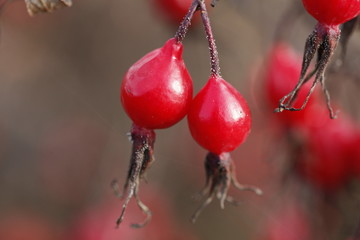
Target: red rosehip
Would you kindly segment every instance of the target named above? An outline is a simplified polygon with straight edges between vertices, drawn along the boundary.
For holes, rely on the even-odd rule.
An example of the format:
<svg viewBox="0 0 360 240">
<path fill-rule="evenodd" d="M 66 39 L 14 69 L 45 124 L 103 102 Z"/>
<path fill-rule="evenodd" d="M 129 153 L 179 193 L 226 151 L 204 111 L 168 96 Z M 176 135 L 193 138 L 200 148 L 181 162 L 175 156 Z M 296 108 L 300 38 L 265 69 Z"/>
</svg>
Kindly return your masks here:
<svg viewBox="0 0 360 240">
<path fill-rule="evenodd" d="M 150 221 L 152 214 L 148 207 L 142 203 L 138 196 L 138 190 L 141 179 L 148 168 L 154 162 L 154 150 L 155 134 L 154 129 L 165 128 L 172 126 L 183 118 L 188 111 L 192 98 L 193 87 L 191 78 L 185 66 L 182 56 L 182 44 L 179 39 L 172 38 L 167 41 L 164 46 L 149 53 L 138 61 L 128 70 L 123 79 L 120 91 L 122 104 L 129 117 L 132 119 L 133 123 L 130 134 L 133 145 L 128 175 L 123 188 L 123 193 L 119 193 L 119 188 L 116 181 L 113 181 L 113 186 L 117 195 L 121 196 L 126 195 L 121 214 L 116 223 L 120 224 L 123 220 L 127 206 L 131 198 L 135 197 L 140 208 L 147 216 L 146 220 L 140 224 L 134 224 L 133 227 L 142 227 Z"/>
<path fill-rule="evenodd" d="M 360 0 L 302 0 L 304 6 L 309 13 L 317 20 L 321 23 L 329 25 L 338 25 L 350 20 L 360 14 Z"/>
<path fill-rule="evenodd" d="M 251 120 L 250 110 L 245 100 L 238 91 L 223 79 L 221 77 L 212 75 L 202 90 L 197 94 L 192 103 L 188 115 L 188 124 L 193 138 L 203 147 L 211 152 L 219 155 L 219 154 L 232 151 L 238 147 L 246 138 L 250 132 Z"/>
<path fill-rule="evenodd" d="M 244 142 L 250 131 L 251 123 L 251 117 L 250 110 L 245 100 L 237 90 L 218 75 L 213 74 L 200 92 L 196 96 L 192 102 L 188 115 L 188 124 L 193 138 L 203 147 L 209 151 L 205 159 L 206 183 L 204 188 L 201 192 L 202 197 L 207 195 L 203 203 L 197 210 L 191 219 L 194 223 L 202 210 L 216 197 L 220 200 L 221 207 L 224 208 L 225 201 L 235 203 L 232 197 L 227 195 L 230 185 L 240 190 L 248 190 L 253 191 L 257 194 L 262 194 L 261 190 L 255 187 L 241 184 L 237 181 L 236 176 L 235 165 L 229 153 L 236 148 L 243 142 Z"/>
<path fill-rule="evenodd" d="M 308 93 L 309 98 L 312 93 L 312 91 L 319 82 L 321 84 L 326 100 L 327 107 L 329 111 L 330 118 L 336 118 L 336 114 L 330 103 L 330 95 L 325 85 L 325 71 L 338 44 L 341 34 L 340 25 L 358 16 L 360 12 L 360 0 L 303 0 L 304 6 L 311 15 L 318 20 L 316 27 L 306 40 L 305 47 L 300 75 L 298 82 L 294 89 L 286 95 L 279 101 L 279 105 L 276 111 L 281 112 L 285 110 L 296 111 L 304 109 L 307 103 L 306 99 L 300 108 L 297 108 L 293 106 L 294 101 L 297 97 L 301 89 L 310 77 L 315 76 L 311 89 Z M 309 71 L 310 64 L 316 53 L 317 53 L 316 61 L 314 70 Z"/>
<path fill-rule="evenodd" d="M 186 114 L 190 105 L 193 91 L 192 80 L 185 66 L 182 56 L 183 46 L 173 38 L 166 42 L 164 46 L 149 53 L 142 58 L 130 67 L 123 79 L 121 87 L 121 101 L 124 108 L 128 115 L 136 125 L 149 129 L 158 129 L 170 127 L 182 119 Z"/>
</svg>

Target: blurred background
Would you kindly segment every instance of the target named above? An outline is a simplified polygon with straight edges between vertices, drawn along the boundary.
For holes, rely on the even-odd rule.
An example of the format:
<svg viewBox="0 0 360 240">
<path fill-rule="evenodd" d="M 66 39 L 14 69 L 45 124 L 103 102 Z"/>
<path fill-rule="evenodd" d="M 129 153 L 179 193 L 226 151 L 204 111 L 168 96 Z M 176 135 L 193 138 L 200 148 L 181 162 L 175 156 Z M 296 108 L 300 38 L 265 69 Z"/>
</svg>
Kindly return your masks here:
<svg viewBox="0 0 360 240">
<path fill-rule="evenodd" d="M 305 40 L 317 22 L 304 10 L 300 0 L 221 0 L 209 13 L 219 52 L 222 76 L 245 96 L 253 113 L 252 131 L 247 141 L 232 153 L 239 182 L 255 185 L 263 189 L 263 197 L 231 189 L 230 194 L 242 202 L 237 208 L 228 204 L 222 211 L 217 200 L 202 213 L 195 225 L 190 223 L 190 217 L 200 203 L 193 200 L 192 196 L 203 187 L 205 180 L 203 163 L 206 152 L 191 137 L 185 120 L 168 129 L 157 131 L 155 150 L 156 161 L 147 174 L 147 182 L 142 182 L 140 196 L 153 212 L 153 221 L 143 229 L 130 229 L 129 224 L 144 219 L 140 211 L 132 202 L 121 227 L 115 230 L 115 222 L 121 210 L 122 203 L 113 193 L 109 183 L 115 178 L 123 185 L 128 168 L 131 146 L 127 136 L 131 122 L 120 105 L 119 88 L 123 75 L 132 64 L 148 52 L 163 45 L 167 39 L 173 37 L 178 25 L 152 0 L 127 1 L 123 0 L 98 0 L 74 1 L 72 7 L 30 17 L 22 0 L 8 2 L 1 13 L 0 62 L 0 240 L 75 240 L 207 239 L 270 239 L 274 240 L 317 239 L 349 239 L 355 230 L 360 214 L 358 174 L 346 172 L 346 181 L 336 182 L 336 187 L 319 187 L 295 173 L 291 162 L 294 157 L 293 147 L 298 143 L 297 127 L 284 127 L 272 113 L 274 106 L 269 106 L 266 94 L 266 83 L 268 54 L 274 45 L 275 33 L 280 33 L 300 61 Z M 339 67 L 339 47 L 328 70 L 327 84 L 333 100 L 344 115 L 351 119 L 350 135 L 357 140 L 360 109 L 357 97 L 359 93 L 360 31 L 355 31 L 350 38 L 344 66 Z M 199 91 L 209 77 L 209 56 L 207 42 L 200 21 L 195 21 L 184 42 L 184 59 L 194 82 L 195 93 Z M 359 153 L 352 149 L 351 156 L 342 153 L 339 162 L 352 158 L 358 166 Z M 331 155 L 331 148 L 319 147 Z M 280 67 L 275 69 L 275 74 L 281 71 Z M 359 146 L 355 140 L 350 145 Z M 320 166 L 328 166 L 327 160 Z M 333 219 L 330 223 L 323 219 Z"/>
</svg>

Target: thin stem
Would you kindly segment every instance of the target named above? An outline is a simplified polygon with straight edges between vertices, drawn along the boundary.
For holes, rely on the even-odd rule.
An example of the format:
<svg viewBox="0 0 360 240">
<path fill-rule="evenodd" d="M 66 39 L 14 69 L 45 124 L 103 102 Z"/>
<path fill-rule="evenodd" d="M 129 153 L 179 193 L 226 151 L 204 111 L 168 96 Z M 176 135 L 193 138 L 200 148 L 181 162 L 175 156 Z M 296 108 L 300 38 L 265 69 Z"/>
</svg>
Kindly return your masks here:
<svg viewBox="0 0 360 240">
<path fill-rule="evenodd" d="M 205 29 L 205 31 L 209 46 L 211 63 L 211 71 L 212 75 L 219 76 L 220 76 L 220 70 L 218 54 L 216 45 L 212 30 L 210 23 L 210 19 L 209 19 L 206 7 L 204 0 L 197 0 L 201 11 L 201 15 L 203 24 Z"/>
<path fill-rule="evenodd" d="M 191 19 L 192 19 L 195 12 L 198 8 L 199 4 L 198 5 L 198 0 L 193 0 L 193 1 L 188 11 L 188 12 L 182 21 L 175 35 L 175 40 L 176 38 L 177 42 L 182 42 L 185 37 L 186 34 L 190 25 L 191 25 Z"/>
</svg>

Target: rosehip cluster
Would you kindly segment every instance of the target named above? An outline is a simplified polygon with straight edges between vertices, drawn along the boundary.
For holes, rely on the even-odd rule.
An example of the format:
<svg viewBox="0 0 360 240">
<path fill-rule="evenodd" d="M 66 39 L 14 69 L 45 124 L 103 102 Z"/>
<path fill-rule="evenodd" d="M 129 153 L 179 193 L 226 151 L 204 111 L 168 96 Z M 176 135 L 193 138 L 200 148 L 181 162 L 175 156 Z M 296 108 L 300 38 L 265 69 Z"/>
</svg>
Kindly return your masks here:
<svg viewBox="0 0 360 240">
<path fill-rule="evenodd" d="M 136 199 L 138 206 L 147 216 L 144 222 L 140 224 L 133 224 L 133 227 L 143 227 L 151 218 L 151 212 L 148 208 L 140 199 L 138 194 L 140 181 L 154 160 L 155 129 L 167 128 L 177 123 L 186 115 L 188 116 L 188 124 L 193 138 L 203 147 L 209 151 L 205 161 L 206 173 L 206 186 L 201 195 L 207 194 L 206 200 L 195 213 L 192 219 L 194 222 L 202 209 L 211 202 L 214 196 L 220 199 L 222 208 L 225 201 L 235 202 L 232 198 L 226 195 L 231 184 L 241 190 L 251 190 L 261 195 L 261 190 L 254 187 L 241 185 L 236 181 L 234 164 L 229 153 L 243 143 L 250 132 L 251 118 L 249 107 L 240 93 L 220 76 L 219 60 L 204 0 L 194 0 L 191 5 L 175 36 L 166 42 L 164 46 L 149 53 L 139 60 L 128 70 L 123 79 L 120 92 L 121 96 L 121 102 L 127 114 L 133 122 L 130 134 L 133 146 L 127 178 L 121 196 L 126 195 L 121 214 L 117 221 L 117 226 L 122 222 L 128 204 L 132 197 Z M 201 91 L 192 99 L 193 88 L 192 81 L 182 58 L 182 43 L 192 19 L 193 15 L 197 10 L 201 10 L 201 15 L 209 45 L 211 61 L 211 75 L 207 83 Z M 115 191 L 118 192 L 118 186 L 115 180 L 113 186 Z"/>
<path fill-rule="evenodd" d="M 282 134 L 287 136 L 287 144 L 290 150 L 290 160 L 294 161 L 294 170 L 305 180 L 312 186 L 326 193 L 332 192 L 344 186 L 351 178 L 359 176 L 360 155 L 358 150 L 359 136 L 359 127 L 355 124 L 353 120 L 344 113 L 337 120 L 331 120 L 328 116 L 325 110 L 321 108 L 322 102 L 318 94 L 308 102 L 308 107 L 302 111 L 296 112 L 284 112 L 275 115 L 276 119 L 280 120 L 280 124 L 283 128 Z M 269 103 L 274 106 L 279 96 L 293 87 L 296 83 L 294 80 L 294 75 L 298 74 L 301 68 L 300 59 L 287 43 L 277 43 L 273 48 L 270 53 L 265 74 L 266 95 Z M 297 98 L 294 102 L 295 106 L 306 98 L 306 91 L 311 88 L 308 82 L 300 91 Z"/>
<path fill-rule="evenodd" d="M 330 104 L 330 96 L 325 84 L 325 70 L 337 46 L 341 34 L 340 25 L 357 17 L 360 12 L 360 0 L 302 0 L 304 6 L 308 13 L 314 17 L 318 22 L 314 30 L 306 40 L 305 49 L 300 75 L 298 82 L 292 91 L 283 97 L 282 97 L 276 110 L 278 112 L 282 112 L 283 110 L 298 111 L 304 109 L 311 95 L 315 88 L 316 84 L 320 82 L 326 98 L 327 107 L 328 107 L 331 118 L 335 118 L 336 114 L 333 110 Z M 300 107 L 294 107 L 294 102 L 300 90 L 304 84 L 312 78 L 312 76 L 315 76 L 312 84 L 305 99 Z M 311 61 L 314 57 L 317 52 L 317 59 L 314 69 L 308 73 Z"/>
<path fill-rule="evenodd" d="M 282 188 L 281 193 L 287 191 L 292 199 L 301 200 L 301 206 L 309 213 L 304 220 L 288 219 L 284 216 L 278 220 L 280 225 L 273 223 L 269 224 L 269 230 L 265 230 L 266 235 L 262 239 L 328 239 L 344 229 L 344 223 L 348 224 L 353 221 L 342 213 L 339 207 L 344 199 L 353 197 L 348 195 L 353 181 L 359 180 L 360 152 L 359 148 L 360 128 L 351 117 L 343 113 L 335 120 L 329 118 L 327 109 L 323 108 L 324 101 L 316 91 L 313 96 L 309 101 L 306 109 L 296 112 L 284 112 L 273 115 L 275 125 L 270 125 L 271 129 L 277 130 L 271 149 L 277 148 L 276 161 L 282 168 L 280 172 Z M 271 50 L 268 58 L 264 74 L 265 86 L 267 101 L 271 107 L 275 106 L 280 96 L 291 89 L 296 84 L 294 76 L 301 71 L 301 57 L 285 42 L 275 44 Z M 308 81 L 300 90 L 297 97 L 294 101 L 294 106 L 300 104 L 307 97 L 306 92 L 312 87 Z M 280 199 L 286 200 L 290 197 L 286 195 Z M 292 230 L 288 233 L 283 230 L 288 228 Z M 283 207 L 284 203 L 276 203 Z M 290 225 L 284 228 L 285 223 Z M 282 222 L 285 218 L 287 222 Z"/>
</svg>

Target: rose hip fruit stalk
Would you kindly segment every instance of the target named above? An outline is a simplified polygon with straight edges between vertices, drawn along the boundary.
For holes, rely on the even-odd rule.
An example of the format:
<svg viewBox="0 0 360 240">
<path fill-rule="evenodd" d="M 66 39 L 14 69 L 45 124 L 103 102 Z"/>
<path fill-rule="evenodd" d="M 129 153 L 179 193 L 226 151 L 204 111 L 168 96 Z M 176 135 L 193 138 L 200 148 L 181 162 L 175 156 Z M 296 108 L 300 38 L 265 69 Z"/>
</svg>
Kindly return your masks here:
<svg viewBox="0 0 360 240">
<path fill-rule="evenodd" d="M 317 83 L 319 82 L 322 86 L 326 99 L 331 118 L 335 118 L 336 116 L 330 104 L 330 96 L 326 87 L 324 74 L 331 57 L 333 54 L 339 41 L 341 31 L 339 26 L 344 23 L 358 16 L 360 12 L 360 0 L 302 0 L 303 4 L 306 9 L 318 22 L 313 32 L 311 33 L 306 41 L 302 67 L 299 80 L 294 89 L 280 100 L 279 105 L 276 111 L 280 112 L 284 110 L 296 111 L 301 110 L 306 106 L 307 102 Z M 315 79 L 312 84 L 312 86 L 308 93 L 308 96 L 300 108 L 293 107 L 294 100 L 295 100 L 301 87 L 309 80 L 312 75 L 315 75 Z M 310 63 L 317 51 L 317 59 L 315 67 L 311 72 L 307 74 Z"/>
<path fill-rule="evenodd" d="M 120 91 L 121 97 L 121 102 L 126 112 L 133 122 L 130 135 L 133 146 L 127 178 L 122 193 L 127 195 L 122 208 L 121 214 L 117 221 L 117 226 L 121 223 L 124 217 L 125 211 L 130 200 L 134 196 L 140 209 L 148 216 L 142 224 L 133 224 L 132 227 L 141 227 L 148 223 L 151 218 L 151 212 L 141 201 L 138 195 L 139 183 L 148 168 L 154 160 L 153 152 L 154 150 L 155 134 L 154 129 L 160 129 L 167 128 L 175 124 L 179 121 L 187 114 L 192 98 L 193 88 L 191 78 L 185 66 L 182 56 L 183 47 L 181 43 L 186 33 L 192 17 L 196 9 L 195 3 L 190 8 L 187 16 L 181 25 L 175 37 L 168 40 L 164 46 L 149 53 L 143 57 L 132 66 L 130 68 L 125 75 L 122 82 Z M 112 185 L 116 193 L 120 196 L 119 192 L 119 188 L 115 180 Z"/>
<path fill-rule="evenodd" d="M 217 51 L 204 1 L 198 1 L 199 6 L 209 45 L 211 60 L 211 76 L 207 83 L 203 88 L 196 96 L 192 102 L 188 115 L 188 123 L 191 134 L 196 141 L 203 147 L 209 151 L 205 159 L 206 183 L 201 195 L 207 195 L 206 199 L 194 214 L 191 220 L 194 222 L 205 207 L 212 202 L 214 196 L 220 199 L 222 209 L 225 201 L 236 203 L 231 197 L 226 195 L 231 184 L 241 190 L 252 190 L 261 195 L 261 190 L 254 187 L 241 185 L 236 179 L 235 174 L 235 167 L 229 153 L 239 146 L 245 140 L 249 133 L 251 125 L 251 117 L 249 108 L 245 100 L 238 91 L 223 79 L 221 78 Z"/>
<path fill-rule="evenodd" d="M 27 10 L 30 16 L 32 16 L 40 12 L 52 12 L 57 9 L 63 7 L 71 7 L 72 5 L 72 0 L 44 0 L 38 1 L 40 0 L 25 0 Z"/>
</svg>

